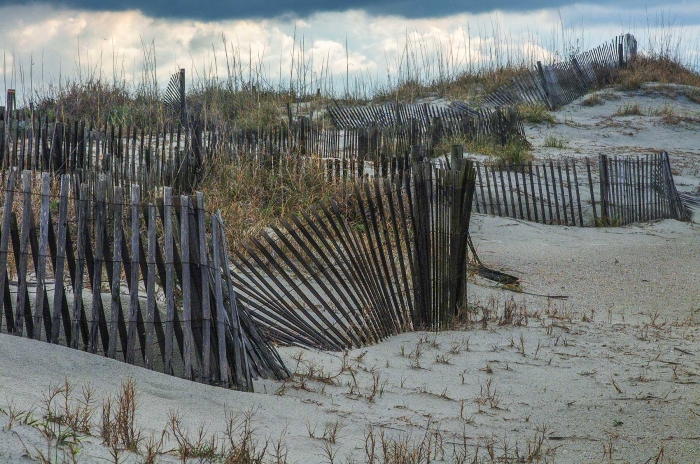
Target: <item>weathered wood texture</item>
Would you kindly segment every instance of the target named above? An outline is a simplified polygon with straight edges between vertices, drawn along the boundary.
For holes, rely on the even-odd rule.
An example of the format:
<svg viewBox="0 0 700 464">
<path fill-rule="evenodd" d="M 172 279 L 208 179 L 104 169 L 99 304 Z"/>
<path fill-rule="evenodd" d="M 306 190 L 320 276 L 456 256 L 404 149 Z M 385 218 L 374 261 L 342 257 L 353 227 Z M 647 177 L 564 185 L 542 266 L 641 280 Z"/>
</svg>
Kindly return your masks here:
<svg viewBox="0 0 700 464">
<path fill-rule="evenodd" d="M 112 187 L 103 177 L 94 185 L 79 184 L 74 176 L 64 175 L 53 182 L 48 172 L 36 177 L 29 171 L 22 172 L 22 187 L 18 188 L 18 171 L 5 171 L 4 197 L 0 234 L 0 290 L 3 294 L 0 321 L 0 331 L 101 354 L 115 359 L 189 379 L 234 388 L 251 390 L 253 377 L 286 378 L 288 373 L 274 348 L 255 326 L 246 306 L 237 302 L 232 285 L 221 218 L 204 210 L 203 196 L 172 196 L 167 188 L 157 204 L 140 202 L 138 185 L 132 186 L 129 197 L 121 186 Z M 20 214 L 22 218 L 19 229 L 16 218 Z M 206 282 L 217 282 L 216 288 Z"/>
<path fill-rule="evenodd" d="M 332 202 L 323 202 L 251 240 L 244 252 L 237 252 L 234 262 L 238 271 L 232 280 L 240 301 L 250 308 L 250 315 L 261 324 L 267 334 L 280 343 L 334 350 L 341 350 L 378 342 L 388 336 L 416 328 L 440 329 L 448 324 L 466 301 L 466 247 L 475 178 L 472 163 L 466 160 L 451 169 L 436 168 L 429 163 L 415 163 L 410 171 L 385 179 L 365 180 L 354 184 L 347 208 Z"/>
<path fill-rule="evenodd" d="M 690 214 L 675 186 L 668 154 L 663 153 L 641 157 L 609 157 L 601 154 L 597 160 L 585 159 L 567 159 L 555 161 L 540 161 L 517 165 L 497 165 L 475 162 L 476 176 L 476 189 L 474 197 L 474 210 L 479 213 L 520 219 L 542 223 L 575 226 L 613 226 L 669 218 L 680 220 L 689 220 Z"/>
<path fill-rule="evenodd" d="M 484 98 L 483 104 L 493 107 L 523 104 L 542 104 L 551 109 L 555 109 L 584 95 L 596 87 L 607 83 L 613 70 L 623 68 L 637 55 L 637 41 L 630 33 L 616 37 L 611 41 L 591 50 L 572 54 L 568 60 L 545 65 L 540 62 L 532 69 L 513 77 L 512 83 L 503 86 Z"/>
<path fill-rule="evenodd" d="M 368 175 L 391 177 L 398 166 L 405 165 L 406 154 L 416 145 L 424 146 L 430 156 L 440 140 L 455 135 L 475 140 L 486 139 L 504 144 L 515 138 L 522 139 L 524 134 L 522 120 L 515 106 L 524 103 L 545 104 L 552 109 L 573 100 L 606 80 L 613 69 L 623 67 L 636 53 L 636 39 L 628 34 L 593 50 L 573 55 L 569 61 L 538 66 L 529 73 L 514 78 L 514 82 L 485 97 L 483 108 L 473 109 L 463 102 L 455 101 L 448 107 L 429 104 L 390 103 L 385 105 L 346 107 L 335 104 L 327 108 L 334 125 L 323 118 L 292 117 L 291 111 L 287 123 L 254 128 L 239 127 L 236 122 L 213 120 L 187 108 L 184 96 L 184 71 L 174 75 L 165 95 L 165 102 L 171 117 L 161 126 L 116 126 L 104 121 L 81 121 L 49 120 L 47 116 L 9 106 L 0 122 L 0 168 L 13 167 L 56 174 L 70 173 L 79 175 L 82 181 L 97 173 L 106 173 L 113 184 L 128 188 L 133 184 L 140 184 L 142 197 L 157 187 L 170 186 L 176 194 L 191 194 L 197 187 L 205 168 L 225 158 L 229 161 L 249 157 L 269 167 L 322 163 L 330 178 L 356 178 Z"/>
<path fill-rule="evenodd" d="M 356 124 L 355 117 L 339 124 L 342 128 L 330 127 L 326 121 L 312 122 L 304 116 L 292 121 L 290 126 L 272 125 L 257 129 L 238 128 L 236 124 L 168 123 L 161 127 L 148 129 L 78 121 L 64 123 L 22 113 L 15 114 L 8 121 L 0 121 L 0 131 L 8 133 L 8 139 L 0 147 L 0 169 L 14 167 L 27 170 L 76 174 L 84 183 L 100 174 L 106 174 L 111 183 L 127 188 L 134 183 L 140 185 L 142 198 L 156 187 L 169 186 L 177 193 L 191 194 L 197 187 L 203 172 L 214 163 L 225 161 L 253 160 L 270 169 L 297 169 L 313 163 L 325 170 L 329 179 L 356 178 L 366 175 L 389 177 L 403 164 L 412 146 L 422 145 L 431 156 L 435 147 L 445 137 L 460 136 L 475 140 L 486 140 L 504 144 L 515 138 L 524 140 L 524 130 L 521 117 L 515 108 L 499 109 L 460 112 L 443 110 L 425 111 L 431 118 L 386 120 L 381 124 Z M 24 149 L 32 146 L 32 140 L 36 143 L 36 150 Z M 421 116 L 420 112 L 403 116 Z M 336 109 L 339 116 L 346 110 Z"/>
</svg>

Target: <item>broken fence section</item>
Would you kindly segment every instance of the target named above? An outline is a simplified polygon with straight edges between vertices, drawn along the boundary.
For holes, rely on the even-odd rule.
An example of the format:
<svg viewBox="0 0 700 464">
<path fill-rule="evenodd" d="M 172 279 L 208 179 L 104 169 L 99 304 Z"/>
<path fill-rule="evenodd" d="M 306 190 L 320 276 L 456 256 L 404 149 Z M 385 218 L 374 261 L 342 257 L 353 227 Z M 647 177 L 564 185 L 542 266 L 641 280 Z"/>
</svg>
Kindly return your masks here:
<svg viewBox="0 0 700 464">
<path fill-rule="evenodd" d="M 690 215 L 675 187 L 668 154 L 664 153 L 642 157 L 609 157 L 601 154 L 597 160 L 568 158 L 558 161 L 531 162 L 518 165 L 497 165 L 475 162 L 476 182 L 474 208 L 476 212 L 543 223 L 576 226 L 600 226 L 621 225 L 667 218 L 688 220 Z"/>
<path fill-rule="evenodd" d="M 388 179 L 366 179 L 354 185 L 353 194 L 345 205 L 323 202 L 253 239 L 244 252 L 236 252 L 234 263 L 238 272 L 233 274 L 234 286 L 239 297 L 266 333 L 280 343 L 332 350 L 340 350 L 375 343 L 389 336 L 419 327 L 438 329 L 447 325 L 466 301 L 467 240 L 475 178 L 471 162 L 466 160 L 459 169 L 446 170 L 434 168 L 430 163 L 412 165 L 411 171 Z"/>
<path fill-rule="evenodd" d="M 596 87 L 606 82 L 613 70 L 624 68 L 630 60 L 636 56 L 637 48 L 637 41 L 630 33 L 616 37 L 612 41 L 585 52 L 572 54 L 569 60 L 548 65 L 537 62 L 537 66 L 520 75 L 513 77 L 512 83 L 501 87 L 493 93 L 484 98 L 484 105 L 496 107 L 523 104 L 543 104 L 552 110 L 562 106 L 584 95 Z"/>
<path fill-rule="evenodd" d="M 42 173 L 39 180 L 30 172 L 6 171 L 4 186 L 5 192 L 0 241 L 0 331 L 83 350 L 188 379 L 246 390 L 252 390 L 252 379 L 260 376 L 282 378 L 289 375 L 274 349 L 259 332 L 245 307 L 237 303 L 228 266 L 228 253 L 220 216 L 205 211 L 201 192 L 193 196 L 174 196 L 167 187 L 157 202 L 145 204 L 140 201 L 138 186 L 132 186 L 129 196 L 121 187 L 112 187 L 103 176 L 92 186 L 63 174 L 55 185 L 49 173 Z"/>
</svg>

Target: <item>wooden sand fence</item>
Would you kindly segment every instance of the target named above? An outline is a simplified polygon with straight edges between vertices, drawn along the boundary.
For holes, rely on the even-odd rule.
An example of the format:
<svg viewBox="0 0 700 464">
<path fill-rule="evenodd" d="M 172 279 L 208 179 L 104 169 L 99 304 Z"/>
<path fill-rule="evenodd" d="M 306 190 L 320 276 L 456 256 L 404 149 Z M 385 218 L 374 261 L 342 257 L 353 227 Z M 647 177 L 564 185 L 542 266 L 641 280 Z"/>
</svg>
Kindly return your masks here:
<svg viewBox="0 0 700 464">
<path fill-rule="evenodd" d="M 167 186 L 155 203 L 141 203 L 139 186 L 133 185 L 128 197 L 124 189 L 101 175 L 80 184 L 76 176 L 64 175 L 52 179 L 49 173 L 36 174 L 11 170 L 3 173 L 4 194 L 0 235 L 0 331 L 103 355 L 129 363 L 188 379 L 233 388 L 252 390 L 252 378 L 263 377 L 285 378 L 288 374 L 276 352 L 256 326 L 246 308 L 236 300 L 229 268 L 227 246 L 220 215 L 206 212 L 202 193 L 176 197 Z"/>
<path fill-rule="evenodd" d="M 597 160 L 566 158 L 562 160 L 539 161 L 516 165 L 496 165 L 487 163 L 475 162 L 476 178 L 476 189 L 474 197 L 475 212 L 548 224 L 576 226 L 602 226 L 621 225 L 668 218 L 689 220 L 689 211 L 683 203 L 674 183 L 668 154 L 663 152 L 659 154 L 640 157 L 609 157 L 601 154 Z"/>
<path fill-rule="evenodd" d="M 235 252 L 234 288 L 254 319 L 279 343 L 333 350 L 342 350 L 378 342 L 388 336 L 416 328 L 440 329 L 447 326 L 466 303 L 467 240 L 476 173 L 469 160 L 451 169 L 435 168 L 431 163 L 416 163 L 407 171 L 389 178 L 364 179 L 354 184 L 353 193 L 345 206 L 332 201 L 323 202 L 253 239 L 243 252 Z"/>
<path fill-rule="evenodd" d="M 386 177 L 397 171 L 395 167 L 415 145 L 425 146 L 430 153 L 442 138 L 461 135 L 471 139 L 486 139 L 505 144 L 514 137 L 523 137 L 524 131 L 520 116 L 515 109 L 482 110 L 475 116 L 465 114 L 457 118 L 443 114 L 427 123 L 414 119 L 392 126 L 375 125 L 352 128 L 333 128 L 313 123 L 307 118 L 300 118 L 288 126 L 283 125 L 254 129 L 225 125 L 217 125 L 169 123 L 157 128 L 145 128 L 80 121 L 58 121 L 15 110 L 8 110 L 0 124 L 0 169 L 14 168 L 60 174 L 77 174 L 81 180 L 97 173 L 109 174 L 115 185 L 127 187 L 135 183 L 142 187 L 141 196 L 157 187 L 169 186 L 179 193 L 189 194 L 197 188 L 204 170 L 218 163 L 248 158 L 272 165 L 323 163 L 330 177 L 356 179 L 365 175 Z"/>
<path fill-rule="evenodd" d="M 636 39 L 629 33 L 617 37 L 611 41 L 586 52 L 572 54 L 569 60 L 546 65 L 538 61 L 536 67 L 513 78 L 512 83 L 501 87 L 484 98 L 484 105 L 496 107 L 523 104 L 543 104 L 552 110 L 562 106 L 584 95 L 596 87 L 607 82 L 613 70 L 625 68 L 628 62 L 636 57 L 637 47 Z"/>
</svg>

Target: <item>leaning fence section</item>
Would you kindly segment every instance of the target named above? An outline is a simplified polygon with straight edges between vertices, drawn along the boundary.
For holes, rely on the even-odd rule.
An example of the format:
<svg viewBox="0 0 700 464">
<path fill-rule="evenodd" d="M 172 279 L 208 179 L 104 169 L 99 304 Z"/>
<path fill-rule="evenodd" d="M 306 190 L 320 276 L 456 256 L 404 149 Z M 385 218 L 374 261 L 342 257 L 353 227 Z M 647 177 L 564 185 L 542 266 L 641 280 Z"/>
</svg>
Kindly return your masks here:
<svg viewBox="0 0 700 464">
<path fill-rule="evenodd" d="M 262 376 L 283 377 L 288 374 L 274 349 L 258 331 L 245 307 L 237 303 L 228 266 L 228 252 L 220 216 L 206 212 L 201 192 L 193 196 L 176 196 L 166 187 L 156 203 L 141 203 L 138 186 L 133 186 L 128 194 L 122 187 L 112 187 L 103 176 L 92 186 L 66 174 L 55 184 L 48 172 L 38 177 L 28 170 L 20 176 L 11 171 L 5 173 L 0 247 L 0 331 L 83 350 L 188 379 L 246 390 L 252 389 L 252 379 Z"/>
<path fill-rule="evenodd" d="M 323 202 L 253 239 L 244 251 L 236 252 L 234 286 L 242 302 L 250 308 L 252 317 L 279 343 L 333 350 L 340 350 L 375 343 L 390 335 L 420 327 L 438 329 L 449 323 L 466 301 L 466 247 L 474 184 L 474 171 L 469 161 L 450 170 L 436 169 L 430 164 L 415 164 L 409 172 L 389 178 L 365 179 L 354 184 L 353 193 L 345 205 Z"/>
<path fill-rule="evenodd" d="M 497 165 L 475 162 L 476 180 L 474 207 L 476 212 L 543 223 L 577 226 L 612 226 L 668 218 L 688 221 L 689 213 L 675 187 L 668 154 L 664 152 L 643 157 L 609 157 L 601 154 L 597 160 L 569 158 L 557 161 L 532 162 L 516 165 Z"/>
<path fill-rule="evenodd" d="M 573 54 L 568 60 L 545 65 L 538 61 L 536 67 L 514 77 L 511 83 L 501 87 L 484 98 L 484 104 L 488 106 L 498 106 L 517 105 L 522 103 L 533 104 L 543 104 L 552 110 L 560 107 L 584 95 L 597 86 L 606 82 L 613 70 L 624 68 L 637 53 L 637 41 L 630 33 L 617 37 L 613 40 L 591 50 Z"/>
</svg>

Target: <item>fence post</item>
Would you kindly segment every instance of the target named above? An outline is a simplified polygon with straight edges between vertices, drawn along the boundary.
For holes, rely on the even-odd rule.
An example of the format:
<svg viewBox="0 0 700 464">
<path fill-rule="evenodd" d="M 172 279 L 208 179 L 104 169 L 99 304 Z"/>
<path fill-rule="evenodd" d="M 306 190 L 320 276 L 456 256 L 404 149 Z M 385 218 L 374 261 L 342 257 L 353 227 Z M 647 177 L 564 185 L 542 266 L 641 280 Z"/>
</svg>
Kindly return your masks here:
<svg viewBox="0 0 700 464">
<path fill-rule="evenodd" d="M 464 150 L 462 145 L 451 145 L 450 162 L 450 169 L 459 169 L 462 163 Z"/>
<path fill-rule="evenodd" d="M 601 221 L 603 226 L 609 225 L 609 200 L 608 196 L 609 180 L 608 164 L 606 155 L 601 154 L 599 157 L 600 187 L 601 209 Z"/>
<path fill-rule="evenodd" d="M 620 69 L 621 69 L 625 68 L 625 64 L 623 43 L 621 41 L 618 45 L 618 64 Z"/>
</svg>

